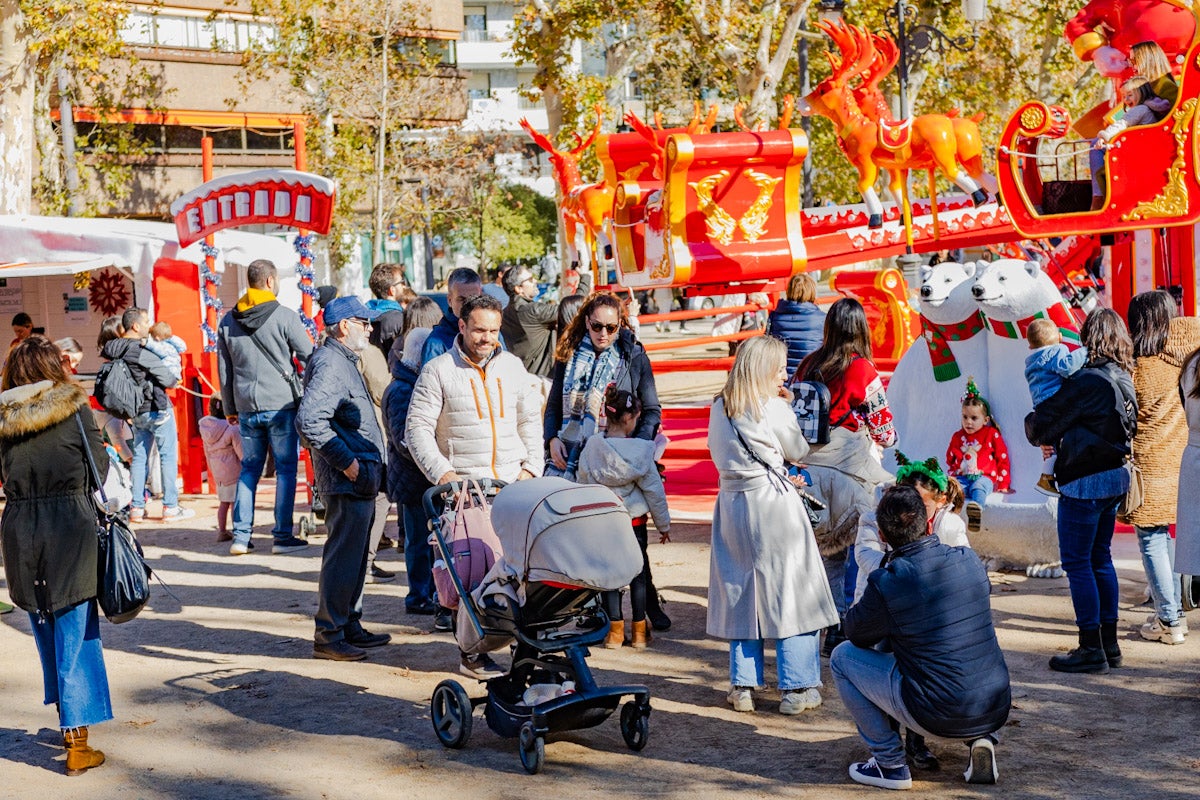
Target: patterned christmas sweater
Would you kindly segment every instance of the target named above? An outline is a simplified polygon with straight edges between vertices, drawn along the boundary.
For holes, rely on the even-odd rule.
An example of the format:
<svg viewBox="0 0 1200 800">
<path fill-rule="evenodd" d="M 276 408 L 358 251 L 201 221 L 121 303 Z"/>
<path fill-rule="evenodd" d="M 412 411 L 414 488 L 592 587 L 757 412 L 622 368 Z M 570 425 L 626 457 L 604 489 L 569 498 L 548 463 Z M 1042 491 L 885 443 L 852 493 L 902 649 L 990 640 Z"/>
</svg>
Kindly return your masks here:
<svg viewBox="0 0 1200 800">
<path fill-rule="evenodd" d="M 882 382 L 873 364 L 867 358 L 859 357 L 854 359 L 840 378 L 826 383 L 831 396 L 830 420 L 831 425 L 843 420 L 839 426 L 854 431 L 859 430 L 860 425 L 865 424 L 869 435 L 874 442 L 885 448 L 895 446 L 897 437 L 892 416 Z"/>
<path fill-rule="evenodd" d="M 968 434 L 961 429 L 953 434 L 945 456 L 949 474 L 959 477 L 974 478 L 985 476 L 992 480 L 995 491 L 1008 491 L 1010 487 L 1010 462 L 1007 447 L 998 429 L 990 424 L 973 434 Z"/>
</svg>

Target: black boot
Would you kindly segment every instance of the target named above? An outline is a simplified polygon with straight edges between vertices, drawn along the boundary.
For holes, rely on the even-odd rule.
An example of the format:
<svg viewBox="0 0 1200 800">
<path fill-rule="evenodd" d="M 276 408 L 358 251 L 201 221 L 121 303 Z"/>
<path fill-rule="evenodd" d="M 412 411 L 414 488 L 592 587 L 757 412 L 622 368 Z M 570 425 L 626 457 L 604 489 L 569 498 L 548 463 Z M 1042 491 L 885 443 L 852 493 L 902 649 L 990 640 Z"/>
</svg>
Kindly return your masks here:
<svg viewBox="0 0 1200 800">
<path fill-rule="evenodd" d="M 1109 666 L 1101 642 L 1099 629 L 1079 630 L 1079 646 L 1065 655 L 1051 657 L 1049 664 L 1051 669 L 1059 672 L 1076 673 L 1103 674 L 1109 672 Z"/>
<path fill-rule="evenodd" d="M 672 622 L 663 609 L 663 602 L 658 592 L 653 586 L 649 584 L 646 599 L 646 614 L 654 631 L 666 631 L 671 628 Z"/>
<path fill-rule="evenodd" d="M 646 573 L 646 615 L 650 622 L 652 629 L 661 632 L 671 629 L 672 622 L 663 609 L 664 602 L 655 585 L 649 565 L 647 560 Z"/>
<path fill-rule="evenodd" d="M 929 749 L 923 736 L 911 730 L 905 730 L 905 751 L 908 760 L 915 769 L 926 771 L 936 771 L 940 769 L 940 763 L 937 758 Z"/>
<path fill-rule="evenodd" d="M 1117 638 L 1117 622 L 1102 623 L 1100 629 L 1100 634 L 1102 645 L 1108 664 L 1110 668 L 1118 668 L 1122 666 L 1123 659 Z"/>
</svg>

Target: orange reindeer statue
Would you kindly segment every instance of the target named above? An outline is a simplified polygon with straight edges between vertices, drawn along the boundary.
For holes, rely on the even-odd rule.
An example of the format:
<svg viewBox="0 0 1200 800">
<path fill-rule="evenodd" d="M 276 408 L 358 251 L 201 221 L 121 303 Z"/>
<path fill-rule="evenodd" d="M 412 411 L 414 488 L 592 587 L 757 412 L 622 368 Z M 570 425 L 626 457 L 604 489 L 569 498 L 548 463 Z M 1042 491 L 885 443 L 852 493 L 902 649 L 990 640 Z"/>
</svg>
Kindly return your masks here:
<svg viewBox="0 0 1200 800">
<path fill-rule="evenodd" d="M 911 169 L 930 171 L 940 170 L 945 178 L 970 194 L 977 206 L 988 200 L 977 180 L 983 176 L 982 145 L 975 120 L 930 113 L 903 121 L 894 121 L 878 89 L 878 83 L 894 64 L 895 46 L 888 37 L 874 37 L 849 25 L 820 22 L 819 27 L 840 49 L 841 59 L 827 53 L 834 72 L 797 105 L 802 115 L 821 114 L 835 123 L 841 148 L 859 173 L 858 187 L 868 210 L 870 228 L 882 226 L 883 207 L 873 187 L 881 168 L 889 172 L 889 187 L 895 196 L 904 198 L 904 215 L 908 226 L 907 175 Z M 878 49 L 875 42 L 886 42 L 885 50 Z"/>
<path fill-rule="evenodd" d="M 560 191 L 560 213 L 571 266 L 579 269 L 581 265 L 577 236 L 581 230 L 589 260 L 587 267 L 594 271 L 595 285 L 600 285 L 600 252 L 605 259 L 612 259 L 612 248 L 606 226 L 611 222 L 614 196 L 614 189 L 603 182 L 585 184 L 582 180 L 578 164 L 579 157 L 596 139 L 603 119 L 601 106 L 597 105 L 595 109 L 597 121 L 587 140 L 575 133 L 576 147 L 565 151 L 559 150 L 546 136 L 536 131 L 524 117 L 518 123 L 549 156 Z M 597 242 L 602 246 L 598 252 Z"/>
</svg>

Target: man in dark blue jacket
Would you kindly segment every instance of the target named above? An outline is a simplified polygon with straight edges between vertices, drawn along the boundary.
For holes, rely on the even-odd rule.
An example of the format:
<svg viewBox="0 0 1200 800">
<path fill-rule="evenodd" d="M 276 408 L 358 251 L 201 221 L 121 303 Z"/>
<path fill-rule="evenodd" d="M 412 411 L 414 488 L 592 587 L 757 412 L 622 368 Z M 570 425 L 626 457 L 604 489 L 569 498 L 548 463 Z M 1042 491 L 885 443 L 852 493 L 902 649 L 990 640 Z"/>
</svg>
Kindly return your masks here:
<svg viewBox="0 0 1200 800">
<path fill-rule="evenodd" d="M 369 633 L 361 625 L 363 591 L 368 564 L 369 535 L 375 512 L 375 500 L 384 479 L 386 446 L 365 381 L 358 369 L 359 354 L 367 347 L 375 313 L 365 307 L 356 296 L 334 299 L 324 310 L 326 341 L 313 355 L 304 374 L 305 388 L 297 413 L 295 428 L 313 452 L 313 463 L 317 487 L 326 504 L 327 540 L 322 554 L 315 625 L 314 658 L 353 662 L 367 657 L 364 649 L 389 643 L 390 635 Z"/>
<path fill-rule="evenodd" d="M 970 763 L 964 775 L 968 783 L 995 783 L 998 775 L 995 759 L 995 734 L 1007 721 L 1011 699 L 1008 671 L 994 631 L 989 600 L 990 586 L 986 571 L 970 548 L 945 546 L 928 533 L 927 511 L 920 495 L 913 487 L 895 486 L 885 492 L 876 512 L 880 533 L 892 549 L 881 567 L 870 574 L 863 598 L 846 613 L 845 630 L 848 640 L 833 650 L 831 668 L 838 690 L 873 758 L 850 765 L 849 774 L 858 783 L 893 789 L 912 787 L 903 744 L 891 720 L 917 733 L 970 741 Z M 887 644 L 890 653 L 873 648 Z"/>
<path fill-rule="evenodd" d="M 446 286 L 448 309 L 443 313 L 443 317 L 433 329 L 427 339 L 422 352 L 421 366 L 440 355 L 453 349 L 455 339 L 459 333 L 459 313 L 465 301 L 483 293 L 482 280 L 476 271 L 461 267 L 453 270 L 447 278 Z"/>
<path fill-rule="evenodd" d="M 402 357 L 391 367 L 392 380 L 385 391 L 381 406 L 384 420 L 388 454 L 386 492 L 389 500 L 399 505 L 405 538 L 403 547 L 409 588 L 405 603 L 407 613 L 433 615 L 438 609 L 434 599 L 431 549 L 427 541 L 429 535 L 428 522 L 422 503 L 423 493 L 433 486 L 416 465 L 404 444 L 404 436 L 409 406 L 419 370 L 422 349 L 430 330 L 426 328 L 414 328 L 405 337 Z"/>
</svg>

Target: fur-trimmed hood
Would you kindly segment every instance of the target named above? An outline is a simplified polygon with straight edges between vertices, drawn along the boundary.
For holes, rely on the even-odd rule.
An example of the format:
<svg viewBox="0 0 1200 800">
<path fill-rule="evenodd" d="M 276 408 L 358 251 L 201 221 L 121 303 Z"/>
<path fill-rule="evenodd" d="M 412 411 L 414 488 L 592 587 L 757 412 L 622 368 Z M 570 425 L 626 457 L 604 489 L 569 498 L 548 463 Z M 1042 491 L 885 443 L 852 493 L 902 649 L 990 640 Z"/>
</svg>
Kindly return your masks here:
<svg viewBox="0 0 1200 800">
<path fill-rule="evenodd" d="M 37 383 L 24 385 L 0 393 L 0 440 L 12 440 L 22 438 L 47 429 L 65 420 L 80 410 L 88 407 L 88 397 L 79 385 L 72 382 L 57 384 L 50 381 L 42 381 Z"/>
</svg>

